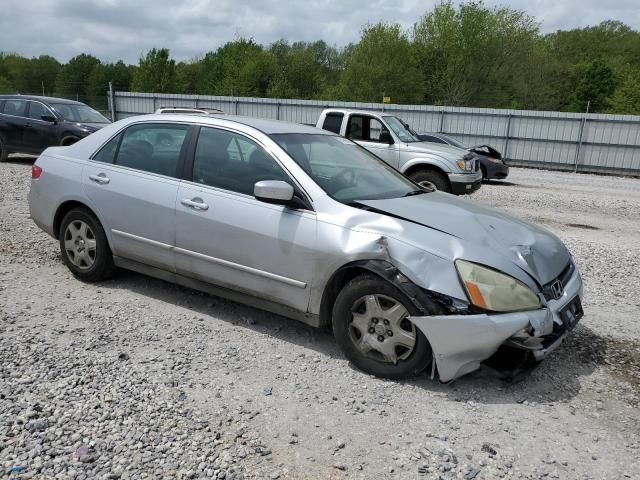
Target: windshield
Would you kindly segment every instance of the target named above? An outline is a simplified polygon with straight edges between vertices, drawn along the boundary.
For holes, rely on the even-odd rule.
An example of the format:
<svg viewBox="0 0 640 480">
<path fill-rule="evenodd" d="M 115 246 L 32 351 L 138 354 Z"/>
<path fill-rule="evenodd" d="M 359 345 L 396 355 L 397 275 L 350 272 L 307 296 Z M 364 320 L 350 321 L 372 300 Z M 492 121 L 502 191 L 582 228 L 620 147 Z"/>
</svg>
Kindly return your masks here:
<svg viewBox="0 0 640 480">
<path fill-rule="evenodd" d="M 323 190 L 333 198 L 346 204 L 359 200 L 394 198 L 424 192 L 408 179 L 368 151 L 347 139 L 338 136 L 317 134 L 272 134 L 271 138 L 279 144 L 312 178 Z"/>
<path fill-rule="evenodd" d="M 51 107 L 65 119 L 68 121 L 80 123 L 110 123 L 110 121 L 100 113 L 86 105 L 78 104 L 70 104 L 62 103 L 60 104 L 52 103 Z"/>
<path fill-rule="evenodd" d="M 393 116 L 383 116 L 384 119 L 391 129 L 400 140 L 405 143 L 420 142 L 422 141 L 416 133 L 405 123 L 397 117 Z"/>
<path fill-rule="evenodd" d="M 444 135 L 440 135 L 440 137 L 450 145 L 451 145 L 458 148 L 464 149 L 468 148 L 467 147 L 461 144 L 461 143 L 454 139 L 448 136 Z"/>
</svg>

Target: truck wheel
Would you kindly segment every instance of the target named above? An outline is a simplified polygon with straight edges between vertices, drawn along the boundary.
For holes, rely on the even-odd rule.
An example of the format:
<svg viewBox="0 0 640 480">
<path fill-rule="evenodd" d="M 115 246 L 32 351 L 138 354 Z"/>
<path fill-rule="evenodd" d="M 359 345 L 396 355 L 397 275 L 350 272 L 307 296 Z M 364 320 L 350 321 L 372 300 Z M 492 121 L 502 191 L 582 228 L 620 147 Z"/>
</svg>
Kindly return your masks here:
<svg viewBox="0 0 640 480">
<path fill-rule="evenodd" d="M 413 376 L 425 369 L 432 361 L 432 350 L 425 336 L 407 317 L 419 313 L 408 298 L 392 285 L 379 277 L 369 274 L 363 274 L 350 281 L 339 294 L 333 307 L 332 324 L 335 339 L 345 355 L 355 366 L 366 373 L 382 377 L 396 379 Z"/>
<path fill-rule="evenodd" d="M 409 175 L 410 179 L 422 186 L 449 193 L 451 193 L 451 187 L 448 179 L 445 174 L 434 170 L 420 170 Z"/>
</svg>

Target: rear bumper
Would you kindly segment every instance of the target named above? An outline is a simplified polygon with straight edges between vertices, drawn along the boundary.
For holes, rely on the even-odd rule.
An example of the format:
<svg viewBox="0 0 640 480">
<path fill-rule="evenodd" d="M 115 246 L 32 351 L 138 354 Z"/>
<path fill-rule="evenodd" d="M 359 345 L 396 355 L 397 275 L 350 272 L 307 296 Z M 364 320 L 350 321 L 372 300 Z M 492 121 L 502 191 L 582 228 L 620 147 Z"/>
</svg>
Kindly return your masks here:
<svg viewBox="0 0 640 480">
<path fill-rule="evenodd" d="M 482 180 L 482 174 L 479 170 L 478 172 L 462 174 L 463 173 L 452 173 L 448 174 L 451 186 L 452 193 L 456 195 L 469 194 L 474 192 L 480 188 Z"/>
<path fill-rule="evenodd" d="M 536 359 L 542 360 L 562 343 L 569 332 L 564 325 L 560 312 L 578 296 L 582 301 L 583 293 L 583 286 L 581 277 L 577 269 L 565 287 L 563 296 L 557 300 L 550 300 L 543 308 L 531 311 L 500 314 L 456 315 L 410 317 L 411 321 L 423 332 L 431 345 L 440 380 L 444 382 L 449 381 L 478 369 L 481 362 L 493 355 L 501 345 L 506 344 L 531 351 Z"/>
</svg>

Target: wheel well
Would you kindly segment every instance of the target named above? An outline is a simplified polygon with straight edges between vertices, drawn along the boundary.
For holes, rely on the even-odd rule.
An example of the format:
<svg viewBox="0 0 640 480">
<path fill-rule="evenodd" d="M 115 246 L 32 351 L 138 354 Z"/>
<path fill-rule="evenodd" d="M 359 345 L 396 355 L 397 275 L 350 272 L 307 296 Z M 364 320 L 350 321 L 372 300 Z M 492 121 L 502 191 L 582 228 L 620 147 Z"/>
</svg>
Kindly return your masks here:
<svg viewBox="0 0 640 480">
<path fill-rule="evenodd" d="M 338 295 L 343 288 L 352 280 L 359 275 L 368 273 L 373 274 L 371 270 L 355 265 L 348 265 L 335 272 L 327 284 L 322 297 L 320 312 L 320 321 L 321 325 L 331 326 L 331 322 L 333 306 Z"/>
<path fill-rule="evenodd" d="M 82 208 L 88 211 L 95 216 L 95 213 L 88 207 L 84 204 L 78 201 L 71 200 L 63 203 L 59 206 L 56 212 L 54 217 L 53 228 L 53 232 L 57 240 L 59 237 L 59 233 L 60 225 L 63 219 L 68 212 L 75 208 Z"/>
<path fill-rule="evenodd" d="M 409 176 L 419 171 L 424 170 L 434 171 L 442 174 L 448 178 L 446 173 L 440 168 L 434 165 L 428 164 L 417 164 L 412 166 L 404 172 L 405 176 Z"/>
</svg>

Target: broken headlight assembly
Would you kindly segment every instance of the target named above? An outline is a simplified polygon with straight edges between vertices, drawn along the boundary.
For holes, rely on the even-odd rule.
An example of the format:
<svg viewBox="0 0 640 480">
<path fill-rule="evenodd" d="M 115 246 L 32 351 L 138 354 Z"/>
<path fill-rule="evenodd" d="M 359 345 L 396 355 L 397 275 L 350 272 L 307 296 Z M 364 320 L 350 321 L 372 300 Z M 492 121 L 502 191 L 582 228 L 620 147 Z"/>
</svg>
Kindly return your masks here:
<svg viewBox="0 0 640 480">
<path fill-rule="evenodd" d="M 462 260 L 456 260 L 455 265 L 468 297 L 472 304 L 483 309 L 498 312 L 508 312 L 532 310 L 540 308 L 541 304 L 539 297 L 528 287 L 513 277 L 474 263 Z"/>
</svg>

